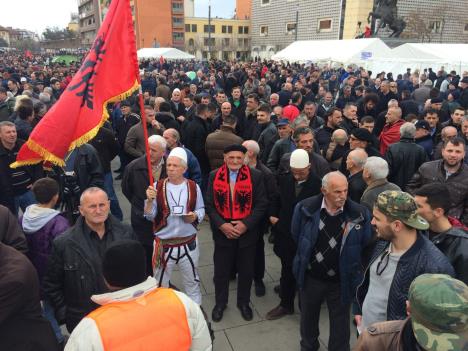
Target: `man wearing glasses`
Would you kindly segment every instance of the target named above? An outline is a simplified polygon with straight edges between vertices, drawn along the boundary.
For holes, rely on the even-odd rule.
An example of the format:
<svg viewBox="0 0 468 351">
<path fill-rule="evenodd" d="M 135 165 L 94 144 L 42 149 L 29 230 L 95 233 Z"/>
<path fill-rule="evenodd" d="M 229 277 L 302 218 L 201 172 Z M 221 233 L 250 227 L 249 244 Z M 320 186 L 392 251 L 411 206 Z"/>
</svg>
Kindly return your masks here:
<svg viewBox="0 0 468 351">
<path fill-rule="evenodd" d="M 370 263 L 367 267 L 364 279 L 359 286 L 356 294 L 359 312 L 354 316 L 359 332 L 374 323 L 390 320 L 402 320 L 406 318 L 406 303 L 409 287 L 412 281 L 418 276 L 425 273 L 437 273 L 454 275 L 454 271 L 447 258 L 426 237 L 423 232 L 429 228 L 428 222 L 418 215 L 416 202 L 410 194 L 400 191 L 387 190 L 379 195 L 374 207 L 372 224 L 376 229 L 378 241 L 374 250 Z"/>
</svg>

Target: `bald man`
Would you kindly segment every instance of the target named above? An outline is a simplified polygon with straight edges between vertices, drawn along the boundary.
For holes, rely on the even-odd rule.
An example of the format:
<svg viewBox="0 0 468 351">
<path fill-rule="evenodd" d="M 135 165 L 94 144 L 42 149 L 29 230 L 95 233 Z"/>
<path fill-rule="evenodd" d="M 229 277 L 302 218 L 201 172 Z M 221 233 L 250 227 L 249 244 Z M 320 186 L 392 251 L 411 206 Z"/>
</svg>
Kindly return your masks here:
<svg viewBox="0 0 468 351">
<path fill-rule="evenodd" d="M 122 223 L 110 214 L 110 203 L 106 193 L 101 189 L 94 186 L 85 190 L 81 195 L 79 208 L 80 214 L 74 226 L 67 230 L 53 241 L 48 270 L 43 283 L 44 292 L 54 308 L 56 317 L 59 324 L 65 323 L 70 334 L 82 318 L 97 307 L 90 299 L 91 295 L 105 293 L 108 289 L 102 277 L 101 268 L 102 259 L 105 251 L 113 242 L 128 239 L 136 240 L 136 236 L 130 226 Z"/>
<path fill-rule="evenodd" d="M 301 305 L 301 350 L 319 350 L 319 320 L 322 301 L 327 301 L 330 324 L 328 349 L 335 351 L 350 350 L 350 305 L 353 300 L 358 283 L 362 281 L 363 276 L 361 256 L 363 250 L 371 237 L 370 213 L 367 209 L 348 198 L 348 183 L 346 178 L 341 172 L 330 172 L 322 178 L 322 194 L 308 198 L 298 203 L 295 208 L 292 220 L 291 231 L 292 237 L 298 246 L 294 261 L 293 270 L 299 289 Z"/>
</svg>

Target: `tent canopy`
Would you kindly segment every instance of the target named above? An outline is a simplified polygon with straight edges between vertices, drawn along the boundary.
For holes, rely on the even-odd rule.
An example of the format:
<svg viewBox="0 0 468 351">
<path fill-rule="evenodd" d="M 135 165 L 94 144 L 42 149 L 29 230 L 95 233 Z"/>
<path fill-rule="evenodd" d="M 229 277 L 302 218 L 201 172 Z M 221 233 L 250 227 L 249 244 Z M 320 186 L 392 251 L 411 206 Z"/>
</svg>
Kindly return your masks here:
<svg viewBox="0 0 468 351">
<path fill-rule="evenodd" d="M 137 51 L 137 55 L 139 59 L 148 58 L 154 58 L 158 59 L 162 56 L 164 59 L 171 60 L 190 60 L 195 58 L 195 56 L 189 54 L 177 49 L 173 48 L 143 48 Z"/>
<path fill-rule="evenodd" d="M 374 60 L 380 57 L 392 57 L 391 49 L 379 38 L 366 39 L 328 40 L 298 41 L 294 42 L 284 49 L 272 56 L 272 59 L 279 61 L 280 60 L 295 62 L 304 62 L 308 61 L 317 62 L 330 61 L 344 63 L 356 63 L 370 60 Z"/>
<path fill-rule="evenodd" d="M 431 68 L 435 71 L 439 70 L 443 65 L 446 71 L 454 70 L 460 73 L 468 69 L 468 44 L 447 44 L 425 43 L 407 43 L 392 49 L 392 57 L 380 59 L 369 63 L 368 67 L 374 71 L 383 71 L 397 73 L 402 73 L 406 71 L 406 68 L 417 69 L 421 71 L 426 68 Z"/>
</svg>

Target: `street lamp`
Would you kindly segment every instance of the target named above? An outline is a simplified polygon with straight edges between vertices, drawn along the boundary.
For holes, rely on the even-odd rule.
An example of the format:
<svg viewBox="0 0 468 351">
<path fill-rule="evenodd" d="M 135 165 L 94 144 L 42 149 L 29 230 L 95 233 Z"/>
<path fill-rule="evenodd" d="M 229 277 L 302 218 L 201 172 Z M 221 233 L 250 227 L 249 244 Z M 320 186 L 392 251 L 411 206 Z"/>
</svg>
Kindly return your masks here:
<svg viewBox="0 0 468 351">
<path fill-rule="evenodd" d="M 208 5 L 208 39 L 209 59 L 211 59 L 211 0 L 209 0 Z"/>
<path fill-rule="evenodd" d="M 296 20 L 295 37 L 295 41 L 299 40 L 298 39 L 298 28 L 299 12 L 299 0 L 298 0 L 297 4 L 296 13 Z"/>
</svg>

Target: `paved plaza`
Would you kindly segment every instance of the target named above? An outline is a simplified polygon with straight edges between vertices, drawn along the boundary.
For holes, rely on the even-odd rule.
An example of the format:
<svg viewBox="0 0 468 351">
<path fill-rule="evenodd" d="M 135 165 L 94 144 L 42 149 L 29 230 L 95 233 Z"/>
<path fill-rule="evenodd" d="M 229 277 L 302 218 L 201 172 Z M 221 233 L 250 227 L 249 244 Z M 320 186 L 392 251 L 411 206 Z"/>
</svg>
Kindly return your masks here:
<svg viewBox="0 0 468 351">
<path fill-rule="evenodd" d="M 236 306 L 236 281 L 231 281 L 229 303 L 222 320 L 218 323 L 211 323 L 215 332 L 214 351 L 269 351 L 276 350 L 287 351 L 300 350 L 299 322 L 300 318 L 297 306 L 295 314 L 273 321 L 266 320 L 265 316 L 269 310 L 278 305 L 279 298 L 272 288 L 279 283 L 281 266 L 278 257 L 273 253 L 272 244 L 265 243 L 266 267 L 265 277 L 266 293 L 265 297 L 256 297 L 252 286 L 251 300 L 254 317 L 249 323 L 242 318 Z M 198 238 L 200 250 L 199 272 L 203 297 L 203 307 L 211 320 L 211 311 L 214 306 L 215 300 L 213 278 L 214 267 L 213 262 L 213 254 L 214 246 L 208 222 L 204 221 L 201 225 Z M 327 350 L 327 342 L 329 333 L 328 326 L 328 313 L 325 303 L 322 308 L 320 327 L 321 333 L 320 338 L 321 350 Z M 120 181 L 115 181 L 114 185 L 124 214 L 124 221 L 130 224 L 130 205 L 121 192 Z M 179 287 L 183 287 L 177 270 L 171 279 L 172 283 Z M 352 337 L 351 344 L 355 343 L 354 326 L 351 330 Z"/>
</svg>

